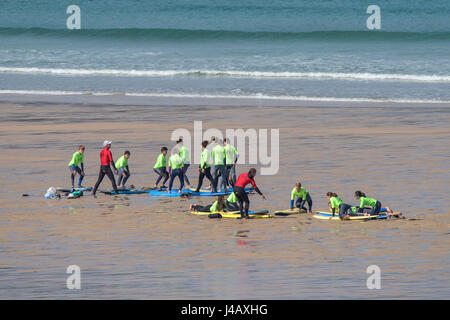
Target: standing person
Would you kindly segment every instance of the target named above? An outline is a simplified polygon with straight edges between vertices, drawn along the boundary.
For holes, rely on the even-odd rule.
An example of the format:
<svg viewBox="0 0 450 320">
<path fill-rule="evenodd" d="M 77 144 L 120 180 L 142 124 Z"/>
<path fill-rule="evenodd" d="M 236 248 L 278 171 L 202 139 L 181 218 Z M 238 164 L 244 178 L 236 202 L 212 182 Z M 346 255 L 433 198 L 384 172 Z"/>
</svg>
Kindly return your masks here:
<svg viewBox="0 0 450 320">
<path fill-rule="evenodd" d="M 204 177 L 206 176 L 211 183 L 212 187 L 212 191 L 210 192 L 216 192 L 216 187 L 213 179 L 211 175 L 210 155 L 209 152 L 207 148 L 208 144 L 208 141 L 203 141 L 201 145 L 202 151 L 201 157 L 201 161 L 199 167 L 199 178 L 197 187 L 195 192 L 199 192 L 203 182 Z"/>
<path fill-rule="evenodd" d="M 113 187 L 116 194 L 118 194 L 118 191 L 113 172 L 111 169 L 112 168 L 117 175 L 119 173 L 114 166 L 114 163 L 110 149 L 111 147 L 112 141 L 105 140 L 103 144 L 103 148 L 104 147 L 100 153 L 100 159 L 101 163 L 99 175 L 98 179 L 92 192 L 93 195 L 95 196 L 97 190 L 105 175 L 110 179 Z"/>
<path fill-rule="evenodd" d="M 73 190 L 74 188 L 74 184 L 75 176 L 77 173 L 79 174 L 78 187 L 82 188 L 81 184 L 83 179 L 85 175 L 84 168 L 84 156 L 85 148 L 82 144 L 78 148 L 78 150 L 73 155 L 71 160 L 68 165 L 69 169 L 71 173 L 71 185 Z M 80 164 L 81 168 L 79 166 Z"/>
<path fill-rule="evenodd" d="M 118 172 L 119 175 L 117 184 L 119 188 L 124 188 L 127 180 L 128 180 L 131 174 L 129 168 L 128 164 L 128 160 L 130 156 L 130 150 L 129 152 L 128 150 L 124 152 L 124 155 L 119 158 L 115 164 L 115 168 L 119 171 Z"/>
<path fill-rule="evenodd" d="M 358 209 L 357 208 L 357 212 L 361 213 L 365 212 L 364 211 L 365 206 L 369 206 L 373 209 L 368 213 L 363 214 L 366 215 L 376 215 L 380 213 L 380 210 L 382 206 L 380 201 L 376 200 L 377 199 L 367 197 L 364 193 L 360 191 L 356 191 L 355 194 L 355 198 L 360 201 L 360 205 Z"/>
<path fill-rule="evenodd" d="M 184 166 L 183 174 L 185 183 L 188 188 L 190 188 L 190 182 L 187 176 L 187 171 L 190 165 L 190 157 L 188 149 L 184 146 L 182 137 L 177 142 L 177 143 L 179 150 L 179 154 L 182 160 L 183 160 Z"/>
<path fill-rule="evenodd" d="M 169 175 L 166 169 L 166 161 L 167 147 L 163 146 L 161 149 L 161 153 L 158 157 L 153 169 L 156 174 L 157 172 L 158 176 L 158 177 L 155 184 L 155 188 L 157 188 L 160 181 L 164 178 L 161 188 L 166 188 L 165 184 L 169 178 Z"/>
<path fill-rule="evenodd" d="M 236 172 L 235 168 L 239 157 L 239 154 L 235 147 L 229 144 L 229 139 L 227 138 L 223 141 L 226 158 L 226 171 L 227 183 L 233 188 L 236 182 Z"/>
<path fill-rule="evenodd" d="M 312 213 L 312 201 L 311 197 L 309 193 L 306 189 L 302 187 L 301 183 L 296 183 L 295 187 L 292 189 L 291 194 L 291 199 L 290 208 L 293 209 L 294 207 L 294 201 L 297 196 L 297 201 L 295 202 L 295 206 L 300 209 L 304 209 L 306 212 L 306 208 L 304 205 L 306 201 L 308 204 L 309 209 L 309 213 Z"/>
<path fill-rule="evenodd" d="M 221 183 L 223 190 L 223 192 L 225 192 L 227 187 L 227 179 L 225 161 L 225 151 L 221 144 L 221 140 L 219 139 L 218 138 L 217 143 L 215 142 L 214 149 L 213 147 L 211 156 L 212 155 L 214 166 L 213 172 L 212 174 L 216 188 L 219 190 L 219 174 L 221 178 Z"/>
<path fill-rule="evenodd" d="M 248 214 L 250 203 L 248 196 L 245 191 L 246 185 L 251 184 L 255 190 L 264 200 L 266 199 L 259 189 L 256 185 L 254 178 L 256 175 L 256 168 L 251 168 L 248 173 L 243 173 L 239 175 L 233 191 L 236 196 L 239 203 L 239 207 L 241 218 L 248 218 Z M 246 208 L 243 210 L 244 203 Z"/>
<path fill-rule="evenodd" d="M 213 181 L 215 181 L 214 172 L 215 172 L 215 168 L 214 161 L 212 161 L 211 166 L 211 170 L 210 170 L 212 178 L 213 176 Z M 214 146 L 211 148 L 214 148 L 216 141 L 216 139 L 214 135 L 213 137 L 212 135 L 211 140 L 208 144 Z M 208 187 L 205 188 L 208 189 L 213 189 L 213 184 L 211 181 Z M 212 149 L 211 150 L 212 152 Z"/>
<path fill-rule="evenodd" d="M 183 170 L 184 164 L 182 159 L 179 154 L 179 150 L 175 150 L 172 155 L 169 159 L 169 172 L 170 178 L 169 187 L 167 193 L 171 193 L 172 188 L 173 184 L 173 180 L 178 176 L 180 181 L 179 193 L 181 193 L 184 186 L 184 174 Z"/>
</svg>

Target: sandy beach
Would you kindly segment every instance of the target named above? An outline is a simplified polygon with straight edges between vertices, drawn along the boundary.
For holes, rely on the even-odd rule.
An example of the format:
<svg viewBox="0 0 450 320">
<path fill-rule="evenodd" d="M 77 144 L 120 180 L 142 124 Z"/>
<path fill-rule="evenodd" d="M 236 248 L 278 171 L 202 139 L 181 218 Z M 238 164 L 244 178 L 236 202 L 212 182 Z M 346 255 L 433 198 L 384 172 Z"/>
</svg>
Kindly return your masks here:
<svg viewBox="0 0 450 320">
<path fill-rule="evenodd" d="M 56 298 L 214 299 L 409 298 L 440 299 L 449 297 L 449 208 L 450 106 L 441 104 L 425 105 L 336 103 L 332 105 L 319 102 L 206 100 L 196 99 L 133 99 L 125 97 L 39 97 L 2 95 L 0 101 L 1 171 L 0 208 L 0 274 L 2 299 Z M 103 139 L 113 140 L 112 152 L 115 160 L 127 149 L 131 151 L 130 167 L 132 174 L 129 182 L 139 187 L 153 185 L 156 177 L 152 170 L 161 145 L 173 146 L 170 135 L 177 128 L 193 129 L 193 122 L 203 120 L 203 129 L 276 128 L 280 129 L 280 170 L 276 176 L 257 176 L 257 183 L 269 200 L 263 201 L 256 195 L 251 196 L 251 208 L 275 210 L 288 208 L 292 186 L 299 181 L 311 192 L 314 210 L 327 210 L 326 191 L 335 191 L 347 202 L 356 203 L 352 192 L 360 189 L 396 210 L 406 213 L 406 219 L 362 222 L 332 222 L 315 220 L 310 214 L 280 218 L 243 221 L 233 220 L 216 220 L 190 215 L 188 209 L 190 203 L 209 204 L 213 198 L 170 199 L 152 198 L 147 195 L 109 196 L 100 194 L 95 199 L 88 194 L 78 200 L 45 200 L 43 195 L 49 186 L 69 186 L 67 163 L 79 144 L 85 145 L 86 186 L 93 185 L 98 174 L 98 157 Z M 66 289 L 66 267 L 73 264 L 81 266 L 82 290 Z M 378 264 L 382 273 L 382 290 L 368 290 L 366 267 Z M 196 172 L 190 169 L 190 181 L 197 181 Z M 245 172 L 250 166 L 240 165 L 237 173 Z M 100 188 L 111 188 L 106 178 Z"/>
</svg>

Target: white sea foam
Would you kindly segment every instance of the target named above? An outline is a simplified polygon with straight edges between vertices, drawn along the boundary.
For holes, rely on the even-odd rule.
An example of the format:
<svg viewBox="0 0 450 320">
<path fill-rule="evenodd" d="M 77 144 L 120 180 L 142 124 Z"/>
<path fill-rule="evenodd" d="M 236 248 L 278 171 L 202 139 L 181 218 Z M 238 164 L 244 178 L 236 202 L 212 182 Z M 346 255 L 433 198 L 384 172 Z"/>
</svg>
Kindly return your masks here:
<svg viewBox="0 0 450 320">
<path fill-rule="evenodd" d="M 0 73 L 44 74 L 59 75 L 86 76 L 113 76 L 136 77 L 161 77 L 180 76 L 203 77 L 226 77 L 257 78 L 263 78 L 322 79 L 349 80 L 395 81 L 430 82 L 450 82 L 450 75 L 425 75 L 403 74 L 354 73 L 324 72 L 273 72 L 251 71 L 227 70 L 131 70 L 109 69 L 73 69 L 51 68 L 39 68 L 31 67 L 27 68 L 5 67 L 0 67 Z"/>
<path fill-rule="evenodd" d="M 390 102 L 394 103 L 433 104 L 450 104 L 450 100 L 415 99 L 385 99 L 363 98 L 331 97 L 297 96 L 280 96 L 259 94 L 251 95 L 227 95 L 205 94 L 189 94 L 181 93 L 177 94 L 167 93 L 142 93 L 120 92 L 101 92 L 79 91 L 67 91 L 45 90 L 0 90 L 0 95 L 39 95 L 62 96 L 76 95 L 93 96 L 119 96 L 142 97 L 156 97 L 179 98 L 199 98 L 222 99 L 251 99 L 274 100 L 304 101 L 321 102 L 360 102 L 379 103 Z"/>
</svg>

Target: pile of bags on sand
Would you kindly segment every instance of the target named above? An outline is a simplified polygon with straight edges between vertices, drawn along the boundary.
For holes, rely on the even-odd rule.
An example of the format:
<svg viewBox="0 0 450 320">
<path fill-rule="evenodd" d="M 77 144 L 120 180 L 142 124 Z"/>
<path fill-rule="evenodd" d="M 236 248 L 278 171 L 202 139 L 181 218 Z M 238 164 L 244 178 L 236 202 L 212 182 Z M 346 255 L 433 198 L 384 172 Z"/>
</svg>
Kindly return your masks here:
<svg viewBox="0 0 450 320">
<path fill-rule="evenodd" d="M 57 191 L 58 190 L 54 187 L 50 187 L 47 191 L 44 196 L 44 198 L 49 199 L 61 199 L 61 193 Z M 83 191 L 79 190 L 76 191 L 68 192 L 64 194 L 64 195 L 66 199 L 75 199 L 80 197 L 83 196 Z"/>
</svg>

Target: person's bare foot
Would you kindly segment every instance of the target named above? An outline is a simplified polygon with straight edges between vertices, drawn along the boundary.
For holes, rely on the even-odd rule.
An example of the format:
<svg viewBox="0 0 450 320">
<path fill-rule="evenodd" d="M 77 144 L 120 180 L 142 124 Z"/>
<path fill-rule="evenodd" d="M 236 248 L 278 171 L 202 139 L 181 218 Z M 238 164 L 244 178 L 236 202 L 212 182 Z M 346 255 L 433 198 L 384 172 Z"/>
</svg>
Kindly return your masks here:
<svg viewBox="0 0 450 320">
<path fill-rule="evenodd" d="M 344 220 L 350 220 L 350 218 L 347 214 L 347 216 L 345 216 L 341 219 Z"/>
<path fill-rule="evenodd" d="M 371 214 L 368 213 L 364 213 L 364 216 L 369 216 Z"/>
<path fill-rule="evenodd" d="M 191 204 L 189 210 L 192 211 L 193 211 L 193 204 Z"/>
<path fill-rule="evenodd" d="M 392 214 L 393 212 L 394 211 L 389 208 L 391 207 L 386 207 L 386 210 L 387 212 Z"/>
</svg>

